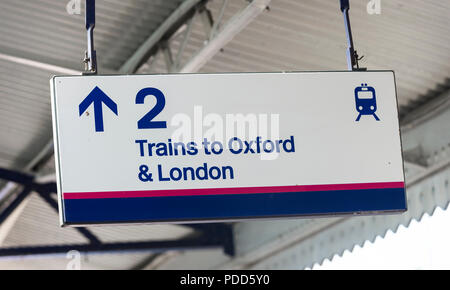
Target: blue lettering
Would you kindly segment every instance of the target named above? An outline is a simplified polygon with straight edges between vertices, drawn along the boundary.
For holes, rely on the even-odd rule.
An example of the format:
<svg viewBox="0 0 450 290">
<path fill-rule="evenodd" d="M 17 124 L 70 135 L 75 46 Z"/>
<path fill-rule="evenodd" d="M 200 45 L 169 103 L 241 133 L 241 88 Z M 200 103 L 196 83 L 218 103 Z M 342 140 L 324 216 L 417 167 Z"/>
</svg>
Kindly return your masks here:
<svg viewBox="0 0 450 290">
<path fill-rule="evenodd" d="M 231 153 L 235 154 L 239 154 L 241 153 L 243 149 L 243 145 L 241 140 L 239 138 L 235 137 L 231 139 L 230 139 L 228 143 L 228 146 Z M 238 149 L 234 149 L 233 145 L 235 144 L 239 146 L 239 148 Z M 235 141 L 237 142 L 234 142 Z"/>
<path fill-rule="evenodd" d="M 139 144 L 140 152 L 140 156 L 144 156 L 144 144 L 147 143 L 147 140 L 135 140 L 135 143 L 138 144 Z"/>
<path fill-rule="evenodd" d="M 250 152 L 251 153 L 255 153 L 255 151 L 251 148 L 253 143 L 253 141 L 244 141 L 245 146 L 246 144 L 246 150 L 245 148 L 244 154 L 246 154 Z"/>
<path fill-rule="evenodd" d="M 164 172 L 163 166 L 160 164 L 157 166 L 158 170 L 158 175 L 159 181 L 164 181 L 197 180 L 206 180 L 213 179 L 211 180 L 226 179 L 234 179 L 234 169 L 230 166 L 221 166 L 223 167 L 215 166 L 209 167 L 207 163 L 202 163 L 204 164 L 196 168 L 190 167 L 182 167 L 184 168 L 173 167 L 168 170 L 168 174 Z"/>
<path fill-rule="evenodd" d="M 170 181 L 170 178 L 167 178 L 163 177 L 162 172 L 162 167 L 159 163 L 158 168 L 158 173 L 159 181 Z"/>
</svg>

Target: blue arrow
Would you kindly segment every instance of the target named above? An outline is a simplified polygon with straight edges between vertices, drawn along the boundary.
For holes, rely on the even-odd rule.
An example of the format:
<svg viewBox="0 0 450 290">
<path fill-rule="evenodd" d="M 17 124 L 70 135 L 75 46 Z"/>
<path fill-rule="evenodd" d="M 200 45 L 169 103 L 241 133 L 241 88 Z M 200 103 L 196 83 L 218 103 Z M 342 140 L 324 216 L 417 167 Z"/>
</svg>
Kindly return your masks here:
<svg viewBox="0 0 450 290">
<path fill-rule="evenodd" d="M 99 88 L 96 86 L 83 101 L 79 104 L 79 112 L 80 116 L 86 111 L 89 106 L 93 103 L 94 109 L 95 124 L 95 128 L 96 132 L 104 132 L 103 118 L 102 103 L 103 103 L 112 111 L 118 116 L 117 104 L 110 98 Z"/>
</svg>

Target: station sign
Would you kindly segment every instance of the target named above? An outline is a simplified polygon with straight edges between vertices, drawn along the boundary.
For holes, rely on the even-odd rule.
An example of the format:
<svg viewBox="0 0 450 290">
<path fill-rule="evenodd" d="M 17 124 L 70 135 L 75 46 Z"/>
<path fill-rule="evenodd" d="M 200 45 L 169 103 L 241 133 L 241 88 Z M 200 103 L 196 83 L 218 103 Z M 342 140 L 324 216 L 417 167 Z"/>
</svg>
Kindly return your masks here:
<svg viewBox="0 0 450 290">
<path fill-rule="evenodd" d="M 325 215 L 370 214 L 406 211 L 406 203 L 395 82 L 393 71 L 371 71 L 367 72 L 313 72 L 209 74 L 58 76 L 51 80 L 54 138 L 61 225 L 69 225 L 169 222 L 175 223 Z"/>
</svg>

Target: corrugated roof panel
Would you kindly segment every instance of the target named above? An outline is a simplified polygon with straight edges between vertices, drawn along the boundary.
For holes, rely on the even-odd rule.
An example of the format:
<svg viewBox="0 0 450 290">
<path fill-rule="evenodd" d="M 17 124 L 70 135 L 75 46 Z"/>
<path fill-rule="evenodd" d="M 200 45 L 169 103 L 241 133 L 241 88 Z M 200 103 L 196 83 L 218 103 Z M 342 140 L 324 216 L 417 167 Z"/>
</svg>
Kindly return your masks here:
<svg viewBox="0 0 450 290">
<path fill-rule="evenodd" d="M 41 56 L 50 58 L 63 63 L 70 59 L 75 63 L 80 63 L 76 68 L 81 68 L 81 62 L 86 45 L 86 36 L 83 9 L 81 15 L 71 15 L 66 12 L 68 1 L 52 0 L 35 0 L 31 1 L 19 0 L 1 0 L 0 5 L 0 48 L 4 47 L 9 50 L 16 49 L 31 54 L 37 54 Z M 134 0 L 121 1 L 115 0 L 96 0 L 96 15 L 95 44 L 98 56 L 99 68 L 103 67 L 111 69 L 118 69 L 123 62 L 128 59 L 137 48 L 165 19 L 183 0 L 160 0 L 156 1 Z"/>
<path fill-rule="evenodd" d="M 67 228 L 63 229 L 59 227 L 59 222 L 58 215 L 38 194 L 32 194 L 28 199 L 21 215 L 15 223 L 13 228 L 3 243 L 1 247 L 14 247 L 34 245 L 51 245 L 67 243 L 88 243 L 87 239 L 78 233 L 75 229 Z"/>
<path fill-rule="evenodd" d="M 21 215 L 14 225 L 14 227 L 4 241 L 1 247 L 18 247 L 72 244 L 87 244 L 88 240 L 72 228 L 63 228 L 59 227 L 58 214 L 45 201 L 36 194 L 32 194 L 26 204 Z M 191 229 L 186 227 L 174 225 L 135 225 L 133 226 L 116 226 L 90 227 L 90 231 L 93 233 L 103 242 L 145 241 L 158 240 L 176 240 L 192 233 Z M 81 262 L 83 269 L 127 269 L 132 268 L 151 255 L 151 253 L 132 253 L 124 251 L 115 255 L 107 254 L 100 255 L 96 254 L 84 255 Z M 51 256 L 43 259 L 38 263 L 34 260 L 26 260 L 21 263 L 29 268 L 44 268 L 64 269 L 68 262 L 64 254 Z M 0 260 L 0 269 L 11 269 L 11 266 Z M 56 259 L 58 256 L 63 258 Z"/>
<path fill-rule="evenodd" d="M 15 53 L 21 56 L 47 60 L 77 69 L 82 69 L 81 59 L 86 45 L 86 35 L 83 15 L 69 15 L 66 11 L 67 1 L 53 0 L 20 1 L 14 0 L 2 0 L 0 4 L 0 52 Z M 49 80 L 54 73 L 13 63 L 5 60 L 0 60 L 0 137 L 0 166 L 19 169 L 25 166 L 51 138 L 51 122 Z M 116 70 L 183 0 L 160 1 L 130 0 L 126 1 L 110 0 L 97 0 L 97 21 L 95 37 L 95 43 L 99 61 L 100 71 L 102 67 Z"/>
<path fill-rule="evenodd" d="M 61 228 L 59 225 L 58 213 L 52 208 L 41 198 L 37 194 L 33 194 L 28 202 L 22 214 L 14 226 L 14 228 L 5 240 L 2 246 L 50 245 L 69 243 L 85 243 L 89 241 L 72 228 Z M 102 242 L 127 241 L 158 240 L 172 240 L 180 238 L 192 233 L 191 229 L 186 227 L 174 225 L 136 225 L 128 226 L 113 226 L 91 227 L 90 229 Z"/>
<path fill-rule="evenodd" d="M 381 15 L 368 15 L 365 1 L 352 1 L 350 13 L 355 44 L 359 54 L 365 56 L 359 64 L 371 70 L 386 69 L 395 70 L 398 89 L 399 104 L 404 105 L 421 97 L 430 89 L 443 82 L 450 74 L 450 29 L 449 4 L 441 1 L 407 1 L 394 0 L 382 2 Z M 339 70 L 346 70 L 346 41 L 343 18 L 340 12 L 338 1 L 316 0 L 299 1 L 279 0 L 272 0 L 269 10 L 263 13 L 236 37 L 218 54 L 202 68 L 202 72 L 280 71 Z M 186 50 L 186 55 L 202 46 L 203 26 L 194 26 L 193 39 Z M 228 15 L 238 11 L 243 1 L 230 1 Z M 155 63 L 151 71 L 164 71 L 163 58 L 159 56 L 159 62 Z M 208 7 L 217 16 L 221 1 L 213 1 Z"/>
<path fill-rule="evenodd" d="M 22 169 L 42 148 L 51 138 L 51 118 L 49 80 L 52 73 L 2 60 L 0 60 L 0 166 Z"/>
</svg>

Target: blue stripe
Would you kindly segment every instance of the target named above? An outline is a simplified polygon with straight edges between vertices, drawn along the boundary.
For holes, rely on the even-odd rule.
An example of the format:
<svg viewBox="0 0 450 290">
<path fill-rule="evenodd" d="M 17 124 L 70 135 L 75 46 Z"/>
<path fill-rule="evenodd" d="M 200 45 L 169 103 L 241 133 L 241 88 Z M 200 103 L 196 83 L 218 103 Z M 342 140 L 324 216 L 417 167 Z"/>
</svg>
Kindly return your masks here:
<svg viewBox="0 0 450 290">
<path fill-rule="evenodd" d="M 65 224 L 127 223 L 136 222 L 149 222 L 236 219 L 246 218 L 310 216 L 319 215 L 360 213 L 378 211 L 396 211 L 400 212 L 406 210 L 406 197 L 404 188 L 397 188 L 393 189 L 376 189 L 308 192 L 292 193 L 248 194 L 226 195 L 194 196 L 159 197 L 131 198 L 87 199 L 63 200 Z"/>
</svg>

